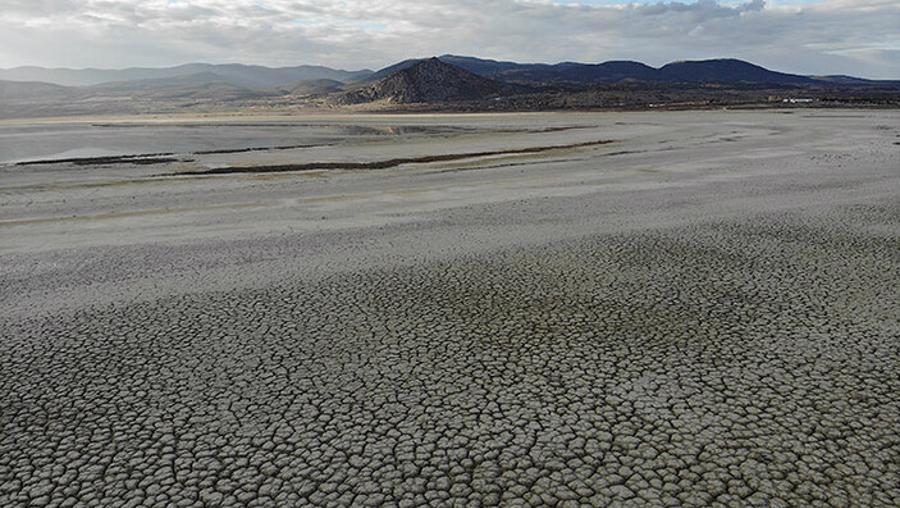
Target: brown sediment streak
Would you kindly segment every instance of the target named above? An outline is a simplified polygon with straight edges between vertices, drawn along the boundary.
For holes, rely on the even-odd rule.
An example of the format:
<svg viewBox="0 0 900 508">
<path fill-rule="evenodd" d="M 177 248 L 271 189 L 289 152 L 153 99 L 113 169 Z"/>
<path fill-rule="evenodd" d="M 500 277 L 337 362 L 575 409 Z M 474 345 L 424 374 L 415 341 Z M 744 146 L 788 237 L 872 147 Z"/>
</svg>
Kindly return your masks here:
<svg viewBox="0 0 900 508">
<path fill-rule="evenodd" d="M 613 140 L 598 140 L 594 141 L 562 145 L 555 145 L 504 150 L 435 155 L 417 157 L 399 158 L 368 162 L 315 162 L 299 164 L 266 165 L 260 166 L 234 166 L 164 174 L 155 176 L 188 176 L 249 173 L 271 173 L 296 171 L 341 169 L 346 170 L 369 170 L 386 169 L 406 164 L 413 164 L 450 161 L 489 156 L 540 153 L 554 150 L 579 148 L 603 145 L 613 143 Z"/>
</svg>

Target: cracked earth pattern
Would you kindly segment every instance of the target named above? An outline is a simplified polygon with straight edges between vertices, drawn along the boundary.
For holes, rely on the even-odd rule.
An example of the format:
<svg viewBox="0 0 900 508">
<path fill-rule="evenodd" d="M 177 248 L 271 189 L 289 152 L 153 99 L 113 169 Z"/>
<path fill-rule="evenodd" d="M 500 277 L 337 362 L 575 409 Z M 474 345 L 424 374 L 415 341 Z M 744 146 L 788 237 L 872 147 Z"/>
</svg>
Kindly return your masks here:
<svg viewBox="0 0 900 508">
<path fill-rule="evenodd" d="M 821 116 L 772 113 L 678 113 L 620 118 L 654 125 L 620 125 L 607 114 L 575 118 L 608 126 L 548 135 L 621 140 L 617 145 L 507 163 L 467 161 L 465 167 L 421 167 L 361 173 L 141 181 L 142 168 L 45 166 L 0 174 L 0 484 L 0 507 L 61 506 L 717 506 L 900 506 L 900 155 L 895 112 Z M 498 140 L 450 137 L 424 145 L 346 145 L 358 154 L 431 153 L 445 144 L 460 153 Z M 542 138 L 515 138 L 516 146 L 557 144 Z M 549 119 L 526 116 L 502 120 L 529 124 Z"/>
<path fill-rule="evenodd" d="M 383 505 L 413 506 L 582 505 L 804 506 L 900 505 L 900 358 L 896 304 L 900 248 L 896 237 L 858 227 L 867 221 L 897 223 L 900 209 L 895 206 L 851 206 L 817 219 L 792 213 L 633 233 L 601 235 L 548 245 L 392 269 L 363 270 L 258 289 L 191 294 L 106 309 L 3 322 L 5 348 L 0 356 L 0 504 L 5 506 L 148 505 L 162 506 Z"/>
</svg>

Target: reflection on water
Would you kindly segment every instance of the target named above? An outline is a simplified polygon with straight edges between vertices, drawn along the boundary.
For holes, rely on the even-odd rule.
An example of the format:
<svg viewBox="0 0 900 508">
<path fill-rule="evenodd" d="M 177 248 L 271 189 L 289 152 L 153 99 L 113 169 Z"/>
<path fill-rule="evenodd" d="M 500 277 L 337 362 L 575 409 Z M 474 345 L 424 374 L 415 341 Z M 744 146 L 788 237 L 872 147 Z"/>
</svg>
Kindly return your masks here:
<svg viewBox="0 0 900 508">
<path fill-rule="evenodd" d="M 0 163 L 55 159 L 169 152 L 181 153 L 284 146 L 327 144 L 337 143 L 346 138 L 427 135 L 471 131 L 473 128 L 448 126 L 318 124 L 280 123 L 222 123 L 156 124 L 124 123 L 120 124 L 77 124 L 0 126 Z"/>
</svg>

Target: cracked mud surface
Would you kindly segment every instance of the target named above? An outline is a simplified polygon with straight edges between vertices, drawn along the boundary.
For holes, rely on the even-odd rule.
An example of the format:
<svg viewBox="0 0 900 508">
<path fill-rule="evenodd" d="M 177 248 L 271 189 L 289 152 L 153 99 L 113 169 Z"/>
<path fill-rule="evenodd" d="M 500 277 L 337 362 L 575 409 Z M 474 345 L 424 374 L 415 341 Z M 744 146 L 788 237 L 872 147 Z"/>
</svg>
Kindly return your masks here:
<svg viewBox="0 0 900 508">
<path fill-rule="evenodd" d="M 614 146 L 572 159 L 523 158 L 525 166 L 449 172 L 447 167 L 261 181 L 229 176 L 137 190 L 145 201 L 135 208 L 164 207 L 192 196 L 199 211 L 171 216 L 52 222 L 60 208 L 118 211 L 128 195 L 117 185 L 105 190 L 22 190 L 3 209 L 5 219 L 44 215 L 50 223 L 0 226 L 5 249 L 0 258 L 0 506 L 150 505 L 171 506 L 375 505 L 894 506 L 900 504 L 900 163 L 894 141 L 900 117 L 788 120 L 773 113 L 683 114 L 654 116 L 660 124 L 618 158 L 605 157 Z M 690 121 L 739 140 L 691 148 L 684 131 Z M 273 203 L 228 214 L 220 206 L 238 199 L 273 199 Z M 595 115 L 599 123 L 632 118 Z"/>
</svg>

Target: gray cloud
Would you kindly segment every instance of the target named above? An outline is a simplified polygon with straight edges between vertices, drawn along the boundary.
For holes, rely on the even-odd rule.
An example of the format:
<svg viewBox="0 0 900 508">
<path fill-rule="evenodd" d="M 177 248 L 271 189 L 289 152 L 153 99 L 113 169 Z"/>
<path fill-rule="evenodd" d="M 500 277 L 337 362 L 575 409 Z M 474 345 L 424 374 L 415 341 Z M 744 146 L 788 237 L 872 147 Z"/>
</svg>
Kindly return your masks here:
<svg viewBox="0 0 900 508">
<path fill-rule="evenodd" d="M 189 61 L 242 62 L 281 65 L 316 63 L 347 67 L 378 67 L 406 57 L 453 53 L 526 61 L 635 59 L 658 65 L 674 59 L 734 56 L 782 70 L 807 73 L 843 73 L 900 79 L 900 3 L 895 0 L 832 0 L 800 5 L 759 0 L 728 3 L 712 0 L 600 6 L 521 0 L 196 0 L 5 0 L 0 15 L 0 66 L 29 65 L 116 67 L 135 65 L 170 65 Z"/>
<path fill-rule="evenodd" d="M 698 19 L 706 19 L 718 17 L 723 17 L 739 15 L 743 12 L 760 11 L 765 8 L 765 0 L 753 0 L 733 7 L 719 4 L 717 0 L 699 0 L 695 3 L 673 2 L 665 3 L 661 2 L 638 8 L 640 13 L 647 15 L 658 15 L 671 12 L 684 13 L 691 13 L 696 15 Z"/>
</svg>

